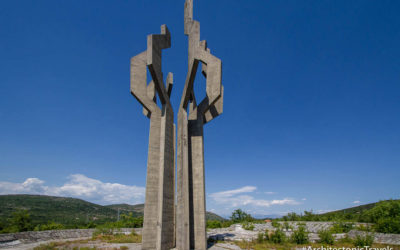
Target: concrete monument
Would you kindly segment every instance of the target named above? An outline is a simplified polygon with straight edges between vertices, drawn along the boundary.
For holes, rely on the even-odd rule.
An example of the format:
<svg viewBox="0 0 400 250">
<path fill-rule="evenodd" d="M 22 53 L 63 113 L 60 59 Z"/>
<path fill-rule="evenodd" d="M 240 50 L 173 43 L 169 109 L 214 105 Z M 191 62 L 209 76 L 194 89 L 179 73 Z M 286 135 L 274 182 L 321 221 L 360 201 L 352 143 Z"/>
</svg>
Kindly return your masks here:
<svg viewBox="0 0 400 250">
<path fill-rule="evenodd" d="M 221 83 L 222 66 L 221 60 L 211 54 L 206 41 L 200 41 L 200 25 L 198 21 L 193 20 L 193 0 L 185 0 L 185 33 L 188 37 L 188 71 L 178 113 L 177 190 L 177 202 L 175 210 L 175 135 L 174 114 L 170 101 L 173 79 L 172 72 L 167 75 L 165 87 L 161 64 L 161 51 L 171 46 L 170 34 L 166 26 L 161 25 L 161 35 L 149 35 L 147 41 L 147 50 L 131 59 L 131 94 L 143 105 L 143 112 L 150 120 L 150 130 L 148 154 L 146 192 L 142 238 L 142 249 L 172 249 L 175 245 L 177 250 L 185 250 L 194 249 L 203 250 L 207 249 L 206 228 L 205 182 L 204 175 L 204 151 L 203 126 L 222 113 L 223 103 L 223 87 Z M 206 97 L 197 104 L 193 87 L 198 67 L 201 62 L 202 72 L 206 80 Z M 147 67 L 153 80 L 147 85 Z M 157 94 L 161 102 L 161 108 L 156 104 Z"/>
<path fill-rule="evenodd" d="M 175 243 L 175 151 L 175 126 L 173 122 L 174 116 L 173 110 L 170 101 L 170 97 L 172 89 L 173 77 L 172 73 L 168 73 L 165 87 L 161 64 L 161 55 L 162 49 L 170 48 L 171 44 L 170 34 L 166 25 L 161 25 L 161 35 L 149 35 L 147 38 L 147 50 L 132 58 L 131 61 L 131 93 L 143 106 L 143 112 L 150 120 L 150 130 L 148 152 L 147 171 L 146 190 L 144 214 L 144 221 L 142 237 L 142 249 L 170 249 L 174 247 Z M 146 66 L 151 74 L 152 80 L 147 85 L 147 73 Z M 161 101 L 161 109 L 156 102 L 156 93 Z"/>
<path fill-rule="evenodd" d="M 188 37 L 188 71 L 178 113 L 178 138 L 177 161 L 177 201 L 176 216 L 177 220 L 176 229 L 176 248 L 180 250 L 192 249 L 207 249 L 206 228 L 206 216 L 204 166 L 204 151 L 203 126 L 222 113 L 223 105 L 223 87 L 221 83 L 222 71 L 221 60 L 211 54 L 207 46 L 206 41 L 200 41 L 200 22 L 193 20 L 193 0 L 186 0 L 185 5 L 185 33 Z M 193 87 L 199 62 L 202 64 L 202 72 L 206 79 L 206 97 L 197 104 Z"/>
</svg>

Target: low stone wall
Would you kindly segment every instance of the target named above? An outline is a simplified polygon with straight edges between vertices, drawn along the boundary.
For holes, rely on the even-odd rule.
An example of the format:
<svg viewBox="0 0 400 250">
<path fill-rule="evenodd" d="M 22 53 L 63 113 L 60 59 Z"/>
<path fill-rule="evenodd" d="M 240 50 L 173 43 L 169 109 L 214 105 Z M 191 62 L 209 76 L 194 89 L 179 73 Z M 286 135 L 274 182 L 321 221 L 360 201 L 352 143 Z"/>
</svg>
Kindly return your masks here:
<svg viewBox="0 0 400 250">
<path fill-rule="evenodd" d="M 322 230 L 328 230 L 332 227 L 335 222 L 303 222 L 299 221 L 301 222 L 287 222 L 290 227 L 294 229 L 293 230 L 297 230 L 300 224 L 305 224 L 306 230 L 307 231 L 311 233 L 317 233 Z M 267 230 L 274 231 L 275 229 L 272 225 L 271 221 L 266 223 L 262 224 L 255 224 L 255 231 L 263 231 Z M 357 226 L 361 225 L 366 226 L 371 225 L 367 223 L 351 223 L 355 225 L 353 226 Z M 285 222 L 280 221 L 279 223 L 283 226 Z M 292 229 L 289 229 L 289 232 L 292 231 Z"/>
<path fill-rule="evenodd" d="M 59 230 L 37 231 L 33 231 L 16 233 L 4 234 L 0 234 L 0 247 L 5 246 L 15 245 L 22 244 L 37 242 L 53 240 L 68 239 L 87 238 L 91 237 L 95 229 L 70 229 L 68 230 Z M 118 232 L 125 233 L 130 233 L 133 229 L 131 228 L 122 228 L 117 230 Z M 134 229 L 138 234 L 141 234 L 141 228 L 137 228 L 139 229 Z"/>
<path fill-rule="evenodd" d="M 241 241 L 243 240 L 248 241 L 255 240 L 257 237 L 259 232 L 265 232 L 265 230 L 273 231 L 277 230 L 275 229 L 270 222 L 262 224 L 254 224 L 254 231 L 244 230 L 240 224 L 235 224 L 227 228 L 209 229 L 207 233 L 209 238 L 214 240 L 225 241 Z M 333 222 L 304 222 L 309 238 L 310 242 L 316 242 L 319 240 L 318 231 L 323 230 L 328 230 L 333 224 Z M 372 233 L 374 236 L 374 242 L 383 244 L 400 245 L 400 234 L 394 234 Z M 364 235 L 368 233 L 356 230 L 352 230 L 347 234 L 343 233 L 339 234 L 332 234 L 337 239 L 341 239 L 347 236 L 351 238 L 356 238 L 357 235 Z M 290 226 L 296 230 L 301 222 L 288 222 Z M 291 236 L 294 230 L 290 229 L 288 231 L 283 230 L 287 237 Z M 356 226 L 361 224 L 366 225 L 365 223 L 354 223 Z"/>
<path fill-rule="evenodd" d="M 356 238 L 358 234 L 359 235 L 364 236 L 368 234 L 370 234 L 374 236 L 374 242 L 379 243 L 385 244 L 400 245 L 400 234 L 392 234 L 376 233 L 372 233 L 354 230 L 351 230 L 348 234 L 349 237 L 352 238 Z"/>
</svg>

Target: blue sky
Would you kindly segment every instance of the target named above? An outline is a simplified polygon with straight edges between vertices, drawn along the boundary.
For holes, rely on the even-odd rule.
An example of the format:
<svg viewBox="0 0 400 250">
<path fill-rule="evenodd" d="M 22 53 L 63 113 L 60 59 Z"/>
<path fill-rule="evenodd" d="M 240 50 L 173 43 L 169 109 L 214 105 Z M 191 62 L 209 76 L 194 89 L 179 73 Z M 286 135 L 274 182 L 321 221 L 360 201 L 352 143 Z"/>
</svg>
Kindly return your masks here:
<svg viewBox="0 0 400 250">
<path fill-rule="evenodd" d="M 311 209 L 317 213 L 400 196 L 400 21 L 398 1 L 254 1 L 203 0 L 194 2 L 194 19 L 201 22 L 201 39 L 206 39 L 213 54 L 223 61 L 224 113 L 205 127 L 205 154 L 207 209 L 226 216 L 237 207 L 254 214 L 280 214 L 292 211 L 299 212 Z M 174 72 L 173 107 L 178 107 L 187 71 L 187 40 L 183 33 L 183 1 L 1 1 L 0 21 L 0 193 L 35 193 L 72 196 L 103 204 L 120 202 L 143 203 L 145 183 L 149 121 L 142 114 L 142 108 L 129 92 L 129 58 L 146 49 L 146 35 L 160 32 L 160 25 L 167 24 L 172 36 L 172 48 L 163 51 L 163 70 Z M 204 80 L 195 81 L 200 99 L 204 94 Z"/>
</svg>

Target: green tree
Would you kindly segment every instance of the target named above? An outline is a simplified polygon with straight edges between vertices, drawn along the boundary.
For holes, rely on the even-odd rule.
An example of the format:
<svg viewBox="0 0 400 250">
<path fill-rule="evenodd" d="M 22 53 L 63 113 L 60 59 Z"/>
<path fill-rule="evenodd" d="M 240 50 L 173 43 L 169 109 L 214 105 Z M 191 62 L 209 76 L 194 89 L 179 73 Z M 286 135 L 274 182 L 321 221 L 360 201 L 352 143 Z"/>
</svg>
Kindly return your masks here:
<svg viewBox="0 0 400 250">
<path fill-rule="evenodd" d="M 287 218 L 289 221 L 296 221 L 300 220 L 300 216 L 295 213 L 296 212 L 290 212 L 292 213 L 288 213 Z"/>
<path fill-rule="evenodd" d="M 400 233 L 400 200 L 391 200 L 387 201 L 383 201 L 379 202 L 371 209 L 365 212 L 361 217 L 362 220 L 366 222 L 375 223 L 375 229 L 377 232 L 388 233 Z"/>
<path fill-rule="evenodd" d="M 13 211 L 12 217 L 10 221 L 11 230 L 10 231 L 14 232 L 18 232 L 29 231 L 33 229 L 33 227 L 29 212 L 26 210 L 18 210 L 14 212 Z"/>
<path fill-rule="evenodd" d="M 234 223 L 249 221 L 253 221 L 253 219 L 250 214 L 248 214 L 240 209 L 234 210 L 230 218 Z"/>
<path fill-rule="evenodd" d="M 315 217 L 312 211 L 304 211 L 304 215 L 302 216 L 302 220 L 307 221 L 312 221 L 316 220 L 313 218 Z"/>
<path fill-rule="evenodd" d="M 376 223 L 374 226 L 375 230 L 378 232 L 385 233 L 389 233 L 400 234 L 400 217 L 395 217 L 397 218 L 380 218 Z"/>
<path fill-rule="evenodd" d="M 143 225 L 143 217 L 134 217 L 132 212 L 128 213 L 130 214 L 121 214 L 120 221 L 116 223 L 120 224 L 119 225 L 119 227 L 130 227 L 135 228 L 142 227 Z"/>
</svg>

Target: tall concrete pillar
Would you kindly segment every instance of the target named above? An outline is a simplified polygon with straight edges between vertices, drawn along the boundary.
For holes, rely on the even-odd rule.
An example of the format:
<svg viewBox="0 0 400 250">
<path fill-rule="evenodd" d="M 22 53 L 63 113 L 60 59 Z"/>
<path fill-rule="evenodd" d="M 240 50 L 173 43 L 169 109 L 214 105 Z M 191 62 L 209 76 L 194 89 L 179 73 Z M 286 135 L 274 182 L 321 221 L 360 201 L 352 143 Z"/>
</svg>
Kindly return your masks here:
<svg viewBox="0 0 400 250">
<path fill-rule="evenodd" d="M 150 120 L 150 129 L 147 168 L 146 193 L 142 239 L 142 249 L 172 249 L 175 245 L 178 250 L 198 249 L 203 250 L 207 249 L 204 156 L 204 125 L 222 113 L 223 107 L 223 87 L 221 83 L 222 68 L 221 60 L 211 54 L 205 41 L 200 41 L 200 22 L 193 20 L 193 0 L 185 0 L 185 33 L 188 37 L 188 71 L 178 113 L 178 126 L 177 139 L 175 135 L 174 114 L 170 101 L 170 97 L 172 89 L 173 75 L 169 73 L 164 84 L 161 59 L 162 50 L 171 47 L 170 33 L 165 25 L 161 26 L 161 35 L 149 35 L 147 39 L 147 50 L 131 59 L 131 93 L 143 106 L 143 112 Z M 206 79 L 206 97 L 197 104 L 193 87 L 199 63 L 202 67 L 202 72 Z M 153 80 L 147 85 L 147 68 Z M 177 181 L 176 206 L 175 205 L 175 180 Z M 156 102 L 156 94 L 159 98 L 161 109 Z M 175 179 L 175 162 L 177 165 L 177 175 Z"/>
<path fill-rule="evenodd" d="M 161 51 L 171 46 L 170 34 L 166 26 L 161 25 L 161 35 L 149 35 L 147 39 L 147 50 L 132 58 L 131 61 L 131 93 L 143 106 L 143 112 L 150 120 L 150 130 L 148 152 L 145 206 L 144 211 L 144 222 L 142 236 L 142 249 L 150 250 L 159 249 L 170 249 L 174 247 L 175 242 L 175 136 L 174 113 L 169 99 L 172 91 L 173 76 L 170 72 L 167 77 L 165 87 L 161 65 Z M 153 80 L 148 84 L 147 83 L 147 68 L 149 71 Z M 156 102 L 156 94 L 158 94 L 161 104 L 161 109 Z"/>
<path fill-rule="evenodd" d="M 178 113 L 177 184 L 177 201 L 178 201 L 176 213 L 177 224 L 176 227 L 176 248 L 180 250 L 194 249 L 203 250 L 207 249 L 206 225 L 205 181 L 204 164 L 204 138 L 203 125 L 210 121 L 222 113 L 223 101 L 223 87 L 221 83 L 222 67 L 220 59 L 212 55 L 207 47 L 206 41 L 200 41 L 200 23 L 193 19 L 193 0 L 187 0 L 185 3 L 185 33 L 188 37 L 189 48 L 188 57 L 188 71 Z M 206 97 L 197 105 L 193 88 L 194 81 L 199 63 L 202 63 L 202 72 L 206 79 Z"/>
</svg>

